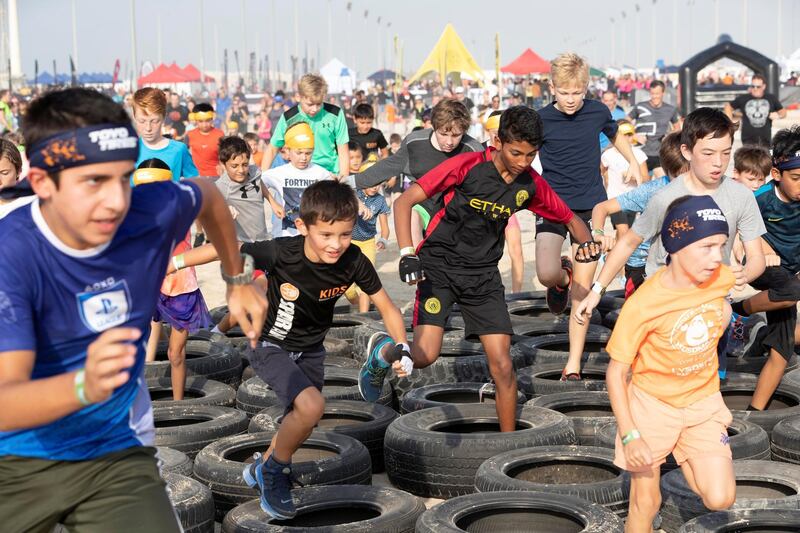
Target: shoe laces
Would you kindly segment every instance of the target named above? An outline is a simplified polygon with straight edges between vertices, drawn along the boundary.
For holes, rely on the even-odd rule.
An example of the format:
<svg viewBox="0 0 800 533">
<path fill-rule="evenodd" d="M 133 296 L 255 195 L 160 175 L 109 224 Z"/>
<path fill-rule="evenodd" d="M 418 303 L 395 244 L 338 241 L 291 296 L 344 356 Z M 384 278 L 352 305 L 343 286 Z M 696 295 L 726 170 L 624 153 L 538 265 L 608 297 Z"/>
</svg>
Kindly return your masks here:
<svg viewBox="0 0 800 533">
<path fill-rule="evenodd" d="M 381 366 L 376 361 L 368 367 L 368 372 L 370 376 L 370 385 L 377 387 L 381 387 L 384 379 L 389 369 Z"/>
<path fill-rule="evenodd" d="M 737 340 L 743 341 L 745 337 L 745 324 L 741 317 L 737 317 L 731 324 L 732 332 L 732 337 Z"/>
<path fill-rule="evenodd" d="M 265 476 L 265 485 L 271 490 L 284 490 L 288 492 L 292 490 L 292 472 L 290 466 L 286 465 L 278 465 L 278 467 L 266 468 L 268 476 Z"/>
</svg>

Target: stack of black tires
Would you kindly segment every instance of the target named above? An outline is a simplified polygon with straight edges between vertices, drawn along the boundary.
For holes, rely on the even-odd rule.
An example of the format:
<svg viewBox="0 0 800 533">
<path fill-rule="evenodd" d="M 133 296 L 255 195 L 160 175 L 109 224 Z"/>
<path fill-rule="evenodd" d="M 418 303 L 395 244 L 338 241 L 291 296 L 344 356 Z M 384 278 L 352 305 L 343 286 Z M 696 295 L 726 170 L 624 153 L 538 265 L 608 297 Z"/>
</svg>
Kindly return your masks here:
<svg viewBox="0 0 800 533">
<path fill-rule="evenodd" d="M 186 532 L 342 531 L 395 532 L 517 531 L 522 532 L 623 532 L 628 506 L 629 476 L 613 464 L 616 426 L 605 386 L 605 372 L 609 359 L 604 349 L 622 302 L 620 293 L 608 292 L 592 319 L 583 359 L 583 381 L 562 383 L 558 380 L 568 353 L 567 316 L 555 317 L 548 313 L 542 292 L 518 294 L 507 302 L 514 326 L 511 355 L 519 382 L 517 430 L 500 434 L 488 366 L 480 344 L 464 339 L 463 321 L 456 310 L 450 318 L 438 362 L 403 379 L 391 375 L 377 404 L 362 402 L 356 382 L 370 336 L 384 328 L 376 314 L 338 314 L 326 342 L 325 413 L 317 429 L 292 458 L 298 516 L 288 521 L 272 520 L 260 510 L 256 491 L 246 486 L 240 474 L 255 452 L 264 452 L 285 414 L 272 390 L 250 369 L 245 338 L 236 328 L 226 336 L 202 332 L 191 337 L 187 348 L 187 387 L 184 401 L 172 402 L 166 346 L 161 346 L 156 362 L 148 364 L 146 373 L 154 407 L 156 440 L 169 493 Z M 689 489 L 672 457 L 662 467 L 663 502 L 657 526 L 667 532 L 800 531 L 800 374 L 795 357 L 768 410 L 758 413 L 746 411 L 764 356 L 729 361 L 729 376 L 722 386 L 722 394 L 735 416 L 729 432 L 737 482 L 737 500 L 730 512 L 710 513 Z M 224 307 L 211 311 L 218 320 Z"/>
</svg>

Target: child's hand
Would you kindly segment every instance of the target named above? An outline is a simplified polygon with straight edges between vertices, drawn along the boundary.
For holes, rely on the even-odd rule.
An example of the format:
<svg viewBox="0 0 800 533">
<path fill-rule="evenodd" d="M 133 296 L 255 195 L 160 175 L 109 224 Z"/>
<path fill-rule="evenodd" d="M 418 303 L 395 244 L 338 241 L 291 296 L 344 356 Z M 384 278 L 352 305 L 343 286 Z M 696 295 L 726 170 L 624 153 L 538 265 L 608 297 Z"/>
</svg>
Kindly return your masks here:
<svg viewBox="0 0 800 533">
<path fill-rule="evenodd" d="M 780 256 L 773 254 L 766 254 L 765 257 L 765 261 L 766 267 L 778 267 L 781 263 Z"/>
<path fill-rule="evenodd" d="M 733 257 L 731 262 L 730 269 L 735 277 L 735 284 L 734 288 L 738 291 L 742 291 L 747 285 L 747 281 L 743 266 Z"/>
<path fill-rule="evenodd" d="M 386 239 L 380 238 L 378 238 L 376 242 L 376 250 L 381 252 L 386 250 L 386 248 L 388 243 L 387 243 Z"/>
<path fill-rule="evenodd" d="M 359 217 L 360 215 L 363 220 L 370 220 L 373 216 L 373 214 L 371 210 L 364 204 L 359 199 Z"/>
<path fill-rule="evenodd" d="M 600 244 L 602 254 L 603 253 L 606 253 L 612 249 L 616 241 L 615 236 L 605 235 L 602 236 L 594 235 L 594 241 Z"/>
<path fill-rule="evenodd" d="M 283 207 L 279 205 L 275 204 L 277 205 L 272 206 L 273 212 L 276 217 L 280 219 L 286 218 L 285 217 L 285 211 Z"/>
<path fill-rule="evenodd" d="M 624 450 L 626 461 L 630 467 L 641 467 L 650 466 L 653 462 L 652 453 L 649 447 L 642 438 L 637 438 L 624 445 Z"/>
<path fill-rule="evenodd" d="M 407 355 L 403 355 L 400 360 L 396 361 L 392 364 L 392 368 L 398 377 L 401 378 L 409 376 L 413 370 L 413 362 L 411 358 Z M 406 354 L 409 352 L 405 352 Z"/>
<path fill-rule="evenodd" d="M 643 184 L 643 178 L 640 169 L 638 165 L 629 165 L 624 179 L 624 183 L 630 183 L 635 181 L 637 186 Z"/>
</svg>

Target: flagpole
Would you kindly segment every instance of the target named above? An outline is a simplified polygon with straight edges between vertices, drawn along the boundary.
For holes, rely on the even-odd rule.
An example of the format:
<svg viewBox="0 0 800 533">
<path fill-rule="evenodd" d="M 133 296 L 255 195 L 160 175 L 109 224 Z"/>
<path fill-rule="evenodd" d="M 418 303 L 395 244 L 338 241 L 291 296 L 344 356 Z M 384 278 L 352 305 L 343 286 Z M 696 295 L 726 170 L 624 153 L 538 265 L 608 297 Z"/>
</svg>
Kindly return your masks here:
<svg viewBox="0 0 800 533">
<path fill-rule="evenodd" d="M 73 59 L 75 63 L 77 69 L 79 65 L 78 55 L 77 38 L 77 15 L 76 0 L 72 0 L 72 37 Z"/>
<path fill-rule="evenodd" d="M 131 49 L 132 67 L 133 73 L 131 83 L 132 90 L 138 89 L 138 75 L 139 71 L 137 58 L 136 43 L 136 23 L 135 19 L 136 15 L 135 0 L 130 0 L 131 20 L 130 22 L 131 26 Z"/>
</svg>

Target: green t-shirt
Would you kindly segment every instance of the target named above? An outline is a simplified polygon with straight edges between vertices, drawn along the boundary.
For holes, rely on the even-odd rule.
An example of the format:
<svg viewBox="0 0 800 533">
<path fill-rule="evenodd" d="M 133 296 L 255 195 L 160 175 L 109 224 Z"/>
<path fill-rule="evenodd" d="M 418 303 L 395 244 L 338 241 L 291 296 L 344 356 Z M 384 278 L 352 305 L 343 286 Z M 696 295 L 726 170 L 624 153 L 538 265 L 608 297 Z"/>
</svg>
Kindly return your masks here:
<svg viewBox="0 0 800 533">
<path fill-rule="evenodd" d="M 307 122 L 310 126 L 314 135 L 315 148 L 312 157 L 312 162 L 335 174 L 339 173 L 339 165 L 337 147 L 349 142 L 348 129 L 344 112 L 337 106 L 325 102 L 313 118 L 306 115 L 297 104 L 282 114 L 271 137 L 270 144 L 278 148 L 283 147 L 285 142 L 284 136 L 287 127 L 299 121 Z"/>
</svg>

